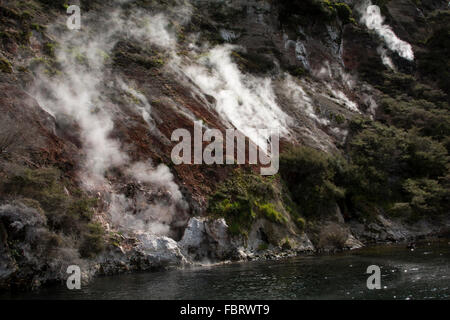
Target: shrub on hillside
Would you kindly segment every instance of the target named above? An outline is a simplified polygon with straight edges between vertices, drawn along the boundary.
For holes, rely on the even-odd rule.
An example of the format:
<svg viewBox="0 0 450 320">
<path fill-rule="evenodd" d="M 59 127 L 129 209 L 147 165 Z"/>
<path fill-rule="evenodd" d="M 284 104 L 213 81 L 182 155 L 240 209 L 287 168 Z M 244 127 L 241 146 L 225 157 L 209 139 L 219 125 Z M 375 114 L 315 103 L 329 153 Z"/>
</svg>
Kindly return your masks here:
<svg viewBox="0 0 450 320">
<path fill-rule="evenodd" d="M 85 234 L 90 235 L 95 231 L 89 224 L 93 214 L 93 208 L 98 204 L 96 200 L 88 197 L 80 190 L 67 183 L 58 169 L 49 167 L 50 168 L 30 169 L 23 169 L 16 172 L 0 185 L 0 193 L 4 199 L 21 199 L 22 202 L 42 213 L 46 216 L 49 229 L 54 232 L 61 233 L 68 236 L 80 237 Z"/>
<path fill-rule="evenodd" d="M 346 181 L 349 201 L 355 205 L 359 202 L 371 203 L 391 207 L 396 203 L 407 203 L 414 209 L 422 213 L 444 213 L 441 203 L 445 202 L 445 193 L 438 191 L 445 189 L 443 177 L 448 176 L 448 154 L 444 145 L 428 137 L 421 136 L 416 128 L 408 131 L 383 125 L 377 122 L 366 122 L 357 119 L 351 128 L 358 130 L 349 143 L 349 153 L 351 161 L 350 169 Z M 431 192 L 425 190 L 433 190 L 433 197 L 427 195 Z"/>
<path fill-rule="evenodd" d="M 231 178 L 223 183 L 209 200 L 208 207 L 208 212 L 216 216 L 224 217 L 229 227 L 230 232 L 234 235 L 242 235 L 246 236 L 253 223 L 258 217 L 265 218 L 270 221 L 281 224 L 285 224 L 287 219 L 281 209 L 284 204 L 279 204 L 277 199 L 280 195 L 277 195 L 273 178 L 264 178 L 258 175 L 237 171 Z"/>
<path fill-rule="evenodd" d="M 344 197 L 345 193 L 344 189 L 335 185 L 334 180 L 336 172 L 336 168 L 333 164 L 332 157 L 323 152 L 314 149 L 309 147 L 302 146 L 293 148 L 281 155 L 280 160 L 280 173 L 287 186 L 290 191 L 294 201 L 298 204 L 302 212 L 306 215 L 313 215 L 330 208 L 333 204 L 333 202 Z"/>
<path fill-rule="evenodd" d="M 89 223 L 84 233 L 82 242 L 79 249 L 81 257 L 86 258 L 93 258 L 104 250 L 105 246 L 105 237 L 104 239 L 105 233 L 103 227 L 98 223 Z"/>
</svg>

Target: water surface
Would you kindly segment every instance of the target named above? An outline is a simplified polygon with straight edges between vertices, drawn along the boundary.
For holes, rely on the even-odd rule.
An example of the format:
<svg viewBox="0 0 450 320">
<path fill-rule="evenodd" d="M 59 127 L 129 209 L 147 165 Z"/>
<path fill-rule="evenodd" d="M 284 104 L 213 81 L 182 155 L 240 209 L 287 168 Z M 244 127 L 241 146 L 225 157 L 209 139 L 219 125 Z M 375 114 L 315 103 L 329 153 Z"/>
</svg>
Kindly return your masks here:
<svg viewBox="0 0 450 320">
<path fill-rule="evenodd" d="M 12 294 L 0 296 L 5 299 L 162 299 L 338 299 L 450 299 L 450 244 L 446 241 L 437 243 L 423 243 L 413 251 L 407 249 L 404 245 L 375 247 L 333 255 L 306 256 L 280 261 L 267 261 L 240 263 L 198 268 L 150 273 L 140 273 L 98 278 L 78 291 L 70 291 L 63 286 L 47 288 L 32 293 Z M 367 277 L 366 270 L 369 265 L 378 265 L 381 269 L 381 290 L 368 290 L 366 284 Z"/>
</svg>

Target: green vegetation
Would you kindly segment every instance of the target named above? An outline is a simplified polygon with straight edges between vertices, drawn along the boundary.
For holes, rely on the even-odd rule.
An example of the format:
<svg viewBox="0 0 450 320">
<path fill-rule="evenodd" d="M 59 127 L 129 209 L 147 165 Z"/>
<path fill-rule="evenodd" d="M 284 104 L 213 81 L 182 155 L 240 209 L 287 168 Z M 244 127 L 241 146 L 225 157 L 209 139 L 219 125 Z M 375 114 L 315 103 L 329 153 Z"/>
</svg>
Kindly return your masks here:
<svg viewBox="0 0 450 320">
<path fill-rule="evenodd" d="M 405 214 L 414 214 L 419 216 L 444 214 L 449 208 L 448 201 L 450 196 L 448 154 L 443 144 L 429 137 L 421 136 L 416 128 L 407 131 L 366 119 L 356 118 L 351 123 L 353 137 L 348 144 L 349 154 L 348 161 L 339 156 L 332 156 L 307 147 L 294 148 L 283 154 L 280 160 L 281 174 L 291 192 L 292 198 L 297 204 L 301 213 L 307 216 L 314 216 L 329 212 L 335 202 L 343 205 L 354 215 L 369 215 L 376 212 L 375 208 L 382 206 L 394 215 Z"/>
<path fill-rule="evenodd" d="M 28 206 L 33 208 L 45 215 L 47 219 L 47 223 L 51 231 L 82 239 L 82 243 L 80 247 L 80 253 L 84 256 L 92 256 L 100 252 L 104 245 L 102 226 L 91 223 L 93 211 L 97 204 L 96 199 L 87 197 L 81 190 L 69 184 L 61 175 L 60 170 L 53 168 L 23 169 L 9 177 L 0 184 L 0 193 L 7 199 L 16 199 Z"/>
<path fill-rule="evenodd" d="M 406 202 L 404 188 L 406 181 L 410 179 L 419 180 L 425 178 L 437 181 L 447 174 L 448 156 L 444 146 L 428 137 L 421 137 L 416 129 L 405 131 L 392 126 L 388 127 L 377 122 L 365 122 L 359 129 L 350 143 L 350 156 L 352 160 L 352 173 L 348 182 L 352 189 L 352 194 L 371 202 L 387 203 L 391 205 L 397 202 Z"/>
<path fill-rule="evenodd" d="M 246 173 L 237 170 L 230 179 L 226 180 L 218 189 L 209 201 L 208 212 L 216 216 L 224 217 L 228 223 L 231 234 L 236 235 L 242 235 L 246 236 L 253 222 L 259 217 L 263 217 L 275 223 L 282 224 L 286 223 L 287 219 L 282 212 L 283 204 L 277 201 L 277 192 L 275 188 L 274 177 L 270 178 L 264 178 L 256 174 Z"/>
<path fill-rule="evenodd" d="M 61 74 L 60 67 L 59 63 L 51 57 L 38 57 L 31 60 L 29 68 L 32 70 L 39 70 L 39 68 L 42 68 L 43 72 L 49 76 L 53 77 Z"/>
<path fill-rule="evenodd" d="M 210 211 L 214 214 L 225 217 L 231 234 L 236 235 L 248 235 L 247 233 L 251 226 L 253 221 L 257 217 L 252 208 L 251 204 L 247 198 L 241 198 L 233 202 L 228 199 L 221 200 L 220 202 L 215 203 L 215 198 L 211 204 L 210 202 Z M 215 197 L 220 199 L 221 195 L 216 194 Z"/>
<path fill-rule="evenodd" d="M 23 45 L 28 44 L 31 36 L 31 31 L 28 30 L 26 26 L 20 31 L 12 30 L 4 31 L 0 31 L 0 39 L 1 39 L 3 43 L 17 43 Z"/>
<path fill-rule="evenodd" d="M 435 104 L 429 101 L 422 99 L 418 100 L 407 97 L 397 97 L 396 99 L 386 95 L 382 100 L 380 106 L 383 112 L 383 116 L 379 121 L 407 130 L 417 128 L 420 135 L 430 137 L 438 141 L 443 141 L 450 136 L 450 114 L 448 113 L 448 109 L 440 108 Z"/>
<path fill-rule="evenodd" d="M 158 68 L 162 67 L 165 63 L 165 58 L 161 53 L 149 48 L 143 48 L 133 43 L 124 41 L 117 44 L 113 51 L 112 60 L 114 65 L 122 67 L 128 67 L 132 64 L 138 65 L 143 67 L 147 69 Z"/>
<path fill-rule="evenodd" d="M 55 52 L 57 47 L 58 47 L 57 43 L 53 42 L 48 42 L 44 45 L 44 47 L 43 49 L 44 53 L 53 58 L 55 57 Z"/>
<path fill-rule="evenodd" d="M 307 74 L 307 72 L 304 68 L 297 66 L 289 66 L 287 69 L 288 73 L 295 77 L 301 78 Z"/>
<path fill-rule="evenodd" d="M 297 226 L 300 230 L 304 230 L 306 226 L 306 222 L 304 218 L 298 217 L 295 221 L 295 222 Z"/>
<path fill-rule="evenodd" d="M 433 29 L 429 38 L 421 44 L 427 48 L 417 52 L 418 75 L 389 71 L 383 66 L 378 57 L 370 58 L 362 63 L 359 69 L 361 77 L 383 93 L 380 100 L 375 121 L 363 118 L 354 118 L 350 123 L 350 133 L 346 147 L 347 165 L 344 174 L 334 180 L 335 184 L 346 189 L 345 201 L 341 202 L 351 213 L 357 216 L 370 214 L 380 209 L 394 216 L 408 218 L 412 220 L 422 217 L 438 216 L 449 212 L 449 178 L 450 122 L 448 93 L 450 89 L 448 79 L 450 45 L 448 41 L 449 24 L 443 23 L 450 13 L 448 10 L 435 12 L 427 19 Z M 378 1 L 378 5 L 383 6 L 386 1 Z"/>
<path fill-rule="evenodd" d="M 311 216 L 328 210 L 333 203 L 345 196 L 345 189 L 338 187 L 334 184 L 334 178 L 339 167 L 338 162 L 338 158 L 334 158 L 324 153 L 311 148 L 302 146 L 302 147 L 293 148 L 282 154 L 280 160 L 280 172 L 283 179 L 285 181 L 294 201 L 297 203 L 302 214 L 307 216 Z"/>
<path fill-rule="evenodd" d="M 31 29 L 39 32 L 45 30 L 46 28 L 45 26 L 35 23 L 31 23 L 30 28 L 31 26 Z M 24 13 L 23 15 L 22 13 L 22 17 L 24 17 Z M 28 15 L 26 14 L 25 14 L 26 17 Z"/>
<path fill-rule="evenodd" d="M 344 116 L 341 114 L 331 114 L 331 120 L 335 122 L 336 124 L 340 125 L 344 124 L 346 120 L 345 116 Z"/>
<path fill-rule="evenodd" d="M 84 236 L 83 242 L 81 244 L 79 249 L 81 257 L 86 258 L 93 258 L 104 250 L 105 246 L 105 242 L 104 237 L 105 233 L 103 227 L 98 223 L 88 223 Z"/>
<path fill-rule="evenodd" d="M 285 216 L 281 213 L 275 209 L 274 205 L 271 203 L 261 204 L 255 201 L 255 205 L 260 213 L 266 218 L 271 221 L 279 224 L 283 224 L 287 222 L 287 220 Z"/>
<path fill-rule="evenodd" d="M 356 22 L 354 18 L 353 17 L 353 13 L 351 9 L 346 3 L 340 2 L 334 2 L 331 4 L 340 19 L 344 24 L 351 23 L 356 24 Z"/>
<path fill-rule="evenodd" d="M 165 62 L 162 57 L 156 56 L 146 56 L 138 54 L 134 54 L 125 52 L 117 52 L 114 57 L 114 64 L 121 66 L 128 66 L 130 62 L 142 66 L 147 69 L 156 68 L 163 66 Z"/>
<path fill-rule="evenodd" d="M 0 57 L 0 71 L 6 73 L 12 73 L 12 66 L 10 62 L 6 58 Z"/>
<path fill-rule="evenodd" d="M 292 249 L 292 245 L 288 237 L 286 237 L 283 242 L 282 247 L 283 250 L 290 250 Z"/>
</svg>

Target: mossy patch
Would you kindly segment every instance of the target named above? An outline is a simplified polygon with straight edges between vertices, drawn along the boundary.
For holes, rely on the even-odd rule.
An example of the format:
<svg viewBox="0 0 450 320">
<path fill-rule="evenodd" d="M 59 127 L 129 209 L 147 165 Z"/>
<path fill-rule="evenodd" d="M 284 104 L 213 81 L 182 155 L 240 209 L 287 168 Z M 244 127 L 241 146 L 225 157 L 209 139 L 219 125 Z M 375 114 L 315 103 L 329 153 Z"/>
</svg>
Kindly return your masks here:
<svg viewBox="0 0 450 320">
<path fill-rule="evenodd" d="M 287 222 L 287 218 L 280 212 L 276 210 L 275 206 L 271 203 L 268 203 L 262 204 L 258 202 L 255 202 L 255 205 L 258 211 L 266 218 L 270 221 L 280 224 L 284 224 Z"/>
<path fill-rule="evenodd" d="M 45 42 L 43 49 L 44 53 L 53 58 L 55 57 L 55 54 L 58 47 L 58 44 L 55 42 L 47 42 L 46 44 Z"/>
<path fill-rule="evenodd" d="M 160 53 L 152 49 L 148 48 L 142 48 L 132 43 L 128 42 L 119 42 L 113 51 L 112 60 L 114 65 L 122 67 L 128 67 L 132 64 L 138 65 L 143 67 L 147 69 L 158 68 L 162 67 L 166 61 L 164 56 Z"/>
<path fill-rule="evenodd" d="M 264 242 L 265 243 L 261 243 L 258 247 L 258 251 L 265 251 L 269 248 L 269 244 Z"/>
<path fill-rule="evenodd" d="M 61 67 L 59 63 L 54 59 L 50 57 L 46 56 L 41 56 L 43 57 L 37 57 L 32 59 L 29 66 L 29 69 L 35 72 L 39 70 L 43 72 L 47 75 L 51 77 L 61 75 L 61 70 L 60 72 Z"/>
<path fill-rule="evenodd" d="M 6 58 L 0 57 L 0 71 L 6 73 L 12 73 L 12 64 Z"/>
<path fill-rule="evenodd" d="M 277 192 L 274 186 L 274 178 L 266 178 L 250 173 L 246 173 L 236 170 L 230 179 L 226 180 L 218 189 L 216 193 L 209 199 L 208 212 L 214 216 L 225 218 L 229 227 L 230 233 L 234 235 L 242 235 L 247 236 L 252 224 L 259 218 L 264 218 L 272 222 L 284 225 L 287 221 L 284 211 L 283 205 L 277 198 Z"/>
</svg>

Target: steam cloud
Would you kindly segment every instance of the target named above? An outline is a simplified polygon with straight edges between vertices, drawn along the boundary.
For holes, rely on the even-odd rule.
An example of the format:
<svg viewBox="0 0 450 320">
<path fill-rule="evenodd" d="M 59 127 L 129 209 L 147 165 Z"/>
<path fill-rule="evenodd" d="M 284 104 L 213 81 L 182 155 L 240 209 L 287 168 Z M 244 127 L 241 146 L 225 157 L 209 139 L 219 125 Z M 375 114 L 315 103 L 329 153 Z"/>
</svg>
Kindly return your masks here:
<svg viewBox="0 0 450 320">
<path fill-rule="evenodd" d="M 129 158 L 120 141 L 110 137 L 114 126 L 114 117 L 122 113 L 121 107 L 114 101 L 113 96 L 121 93 L 134 98 L 127 100 L 127 104 L 148 124 L 149 130 L 159 132 L 151 115 L 151 106 L 144 95 L 135 90 L 123 79 L 111 73 L 106 63 L 119 39 L 125 38 L 155 45 L 165 49 L 173 49 L 177 41 L 168 30 L 168 20 L 162 15 L 147 15 L 143 12 L 134 12 L 128 14 L 120 9 L 108 14 L 91 16 L 87 13 L 83 15 L 82 30 L 75 32 L 64 30 L 58 30 L 57 24 L 49 30 L 58 41 L 58 48 L 55 53 L 56 59 L 61 66 L 61 74 L 51 78 L 44 69 L 38 70 L 35 85 L 31 92 L 36 98 L 42 108 L 54 116 L 59 123 L 69 122 L 73 127 L 77 125 L 80 130 L 80 136 L 85 156 L 81 164 L 81 178 L 87 189 L 94 191 L 105 191 L 110 203 L 109 212 L 114 226 L 137 233 L 148 232 L 159 235 L 166 234 L 179 208 L 185 206 L 181 193 L 168 167 L 162 164 L 155 168 L 148 162 L 140 162 L 129 165 Z M 145 192 L 139 193 L 136 198 L 130 199 L 112 189 L 104 175 L 107 170 L 114 167 L 127 168 L 126 173 L 139 184 L 151 185 L 155 192 L 153 202 L 142 198 Z M 180 13 L 185 20 L 188 15 L 189 7 L 184 6 Z M 120 5 L 128 1 L 116 0 Z"/>
<path fill-rule="evenodd" d="M 389 25 L 384 24 L 384 17 L 382 17 L 380 8 L 376 5 L 372 5 L 371 0 L 365 1 L 361 9 L 362 16 L 361 21 L 363 23 L 367 26 L 368 29 L 373 30 L 383 39 L 389 49 L 398 53 L 402 57 L 410 61 L 414 61 L 414 53 L 410 44 L 398 38 Z M 383 57 L 383 61 L 389 64 Z"/>
<path fill-rule="evenodd" d="M 157 130 L 151 113 L 152 108 L 146 97 L 133 88 L 126 80 L 111 74 L 105 62 L 119 39 L 126 38 L 158 46 L 172 58 L 167 67 L 195 84 L 193 91 L 206 104 L 214 108 L 227 126 L 233 126 L 246 135 L 258 145 L 265 148 L 268 138 L 261 129 L 278 129 L 282 136 L 290 136 L 293 119 L 279 107 L 271 77 L 259 77 L 242 73 L 232 59 L 232 52 L 239 48 L 229 44 L 209 48 L 206 44 L 201 49 L 191 44 L 191 53 L 195 55 L 195 60 L 177 54 L 177 41 L 168 18 L 162 14 L 149 14 L 143 11 L 127 13 L 119 10 L 101 17 L 90 17 L 86 13 L 83 18 L 83 29 L 79 32 L 62 32 L 53 31 L 60 44 L 55 56 L 62 67 L 62 74 L 57 81 L 41 72 L 33 92 L 42 107 L 51 113 L 59 120 L 68 117 L 80 127 L 83 146 L 86 156 L 83 162 L 81 175 L 88 189 L 109 191 L 109 212 L 113 226 L 136 233 L 167 234 L 177 211 L 185 206 L 182 195 L 169 169 L 162 164 L 156 168 L 149 162 L 129 163 L 129 158 L 120 142 L 110 136 L 114 126 L 114 116 L 121 113 L 121 107 L 110 98 L 111 93 L 123 92 L 135 98 L 127 101 L 148 125 L 150 131 Z M 112 167 L 122 167 L 126 175 L 137 181 L 137 185 L 151 184 L 155 194 L 140 192 L 132 199 L 119 192 L 112 191 L 105 177 L 105 172 Z M 329 125 L 328 120 L 320 118 L 315 114 L 311 99 L 302 87 L 287 78 L 286 93 L 309 118 L 322 125 Z M 181 6 L 169 11 L 178 24 L 187 22 L 192 11 L 190 5 L 180 0 Z M 340 91 L 335 98 L 352 111 L 356 111 L 358 107 Z M 390 47 L 398 48 L 398 43 L 404 43 L 387 27 L 385 40 L 392 42 Z M 305 49 L 298 43 L 297 55 L 306 55 Z M 204 95 L 215 97 L 216 104 L 210 104 Z M 317 128 L 306 129 L 314 140 Z M 378 21 L 369 14 L 367 21 Z M 180 112 L 185 112 L 182 107 L 176 106 Z M 385 30 L 381 20 L 379 29 Z M 399 41 L 392 41 L 391 34 Z M 149 202 L 149 197 L 158 199 Z M 233 35 L 223 34 L 227 38 Z M 371 22 L 370 26 L 378 24 Z"/>
<path fill-rule="evenodd" d="M 179 64 L 178 66 L 184 74 L 200 88 L 203 93 L 212 96 L 216 99 L 215 109 L 221 117 L 243 133 L 259 146 L 265 148 L 268 136 L 264 136 L 263 130 L 254 129 L 279 129 L 280 135 L 285 136 L 289 134 L 290 117 L 282 111 L 276 102 L 276 97 L 273 91 L 271 78 L 261 78 L 243 74 L 231 58 L 231 53 L 237 47 L 230 45 L 223 45 L 212 48 L 205 56 L 199 59 L 197 63 L 193 63 L 186 65 Z"/>
</svg>

